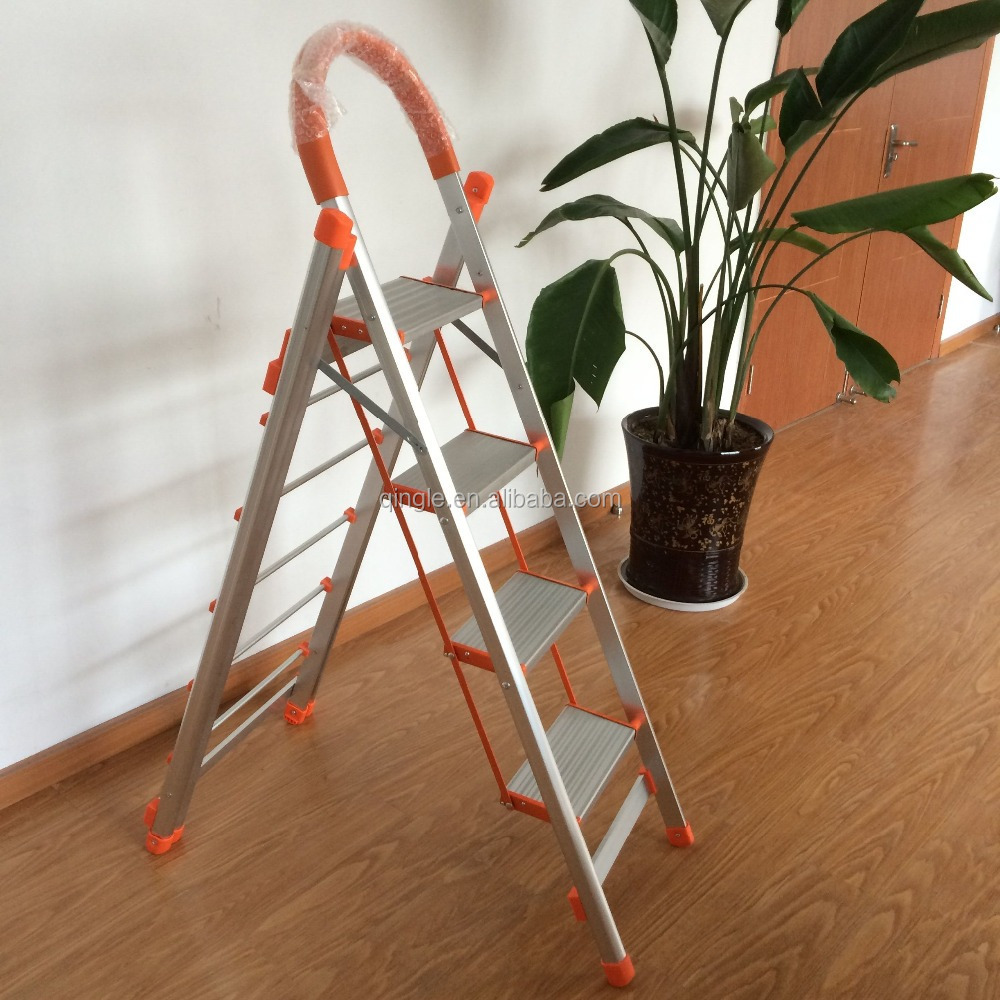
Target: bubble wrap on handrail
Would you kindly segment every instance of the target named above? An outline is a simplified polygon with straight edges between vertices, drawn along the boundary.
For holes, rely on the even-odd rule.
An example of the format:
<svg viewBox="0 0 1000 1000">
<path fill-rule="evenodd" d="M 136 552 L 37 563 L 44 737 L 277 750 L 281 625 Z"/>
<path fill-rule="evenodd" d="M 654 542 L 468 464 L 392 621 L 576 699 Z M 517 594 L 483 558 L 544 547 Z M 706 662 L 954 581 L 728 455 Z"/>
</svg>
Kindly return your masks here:
<svg viewBox="0 0 1000 1000">
<path fill-rule="evenodd" d="M 428 160 L 446 154 L 453 155 L 447 125 L 433 98 L 402 51 L 390 41 L 370 27 L 346 22 L 336 22 L 317 31 L 305 43 L 294 63 L 290 97 L 290 117 L 295 144 L 299 146 L 324 137 L 344 112 L 325 83 L 331 62 L 340 55 L 348 55 L 374 73 L 389 86 L 412 125 Z"/>
</svg>

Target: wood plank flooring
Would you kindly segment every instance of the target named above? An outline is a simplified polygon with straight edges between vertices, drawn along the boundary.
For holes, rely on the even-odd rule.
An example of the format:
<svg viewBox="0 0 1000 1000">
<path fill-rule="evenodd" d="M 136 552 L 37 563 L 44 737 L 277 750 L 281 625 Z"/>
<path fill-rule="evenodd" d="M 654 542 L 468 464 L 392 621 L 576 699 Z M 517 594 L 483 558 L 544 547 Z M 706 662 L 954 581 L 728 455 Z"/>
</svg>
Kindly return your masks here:
<svg viewBox="0 0 1000 1000">
<path fill-rule="evenodd" d="M 627 546 L 627 520 L 606 519 L 590 532 L 629 652 L 698 843 L 686 852 L 668 847 L 654 808 L 647 809 L 606 883 L 637 973 L 630 996 L 695 1000 L 786 998 L 993 1000 L 1000 995 L 1000 548 L 997 506 L 1000 464 L 1000 347 L 990 339 L 909 373 L 896 404 L 833 408 L 779 433 L 761 478 L 743 562 L 751 583 L 744 600 L 721 613 L 687 616 L 657 611 L 629 599 L 613 573 Z M 610 997 L 586 926 L 574 923 L 564 896 L 569 886 L 547 826 L 503 809 L 428 614 L 417 610 L 389 623 L 376 635 L 338 647 L 311 723 L 292 730 L 276 717 L 205 778 L 195 799 L 182 843 L 160 859 L 143 851 L 142 806 L 157 790 L 170 737 L 158 738 L 0 813 L 0 995 L 4 1000 L 426 998 Z M 604 711 L 615 706 L 582 620 L 561 643 L 582 703 Z M 519 762 L 490 676 L 473 677 L 509 774 Z M 532 677 L 544 715 L 553 716 L 559 704 L 554 668 L 543 663 Z M 585 831 L 596 841 L 615 804 L 616 784 Z M 539 572 L 559 573 L 561 558 L 550 552 L 534 563 Z M 454 597 L 445 606 L 456 625 L 464 612 Z"/>
</svg>

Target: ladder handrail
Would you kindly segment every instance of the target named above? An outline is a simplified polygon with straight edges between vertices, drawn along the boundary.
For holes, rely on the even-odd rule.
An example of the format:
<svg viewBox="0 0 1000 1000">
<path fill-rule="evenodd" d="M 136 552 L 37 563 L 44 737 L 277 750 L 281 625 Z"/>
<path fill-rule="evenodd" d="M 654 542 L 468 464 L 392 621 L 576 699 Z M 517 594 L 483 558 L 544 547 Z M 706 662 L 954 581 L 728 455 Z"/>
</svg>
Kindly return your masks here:
<svg viewBox="0 0 1000 1000">
<path fill-rule="evenodd" d="M 348 193 L 337 163 L 330 138 L 329 110 L 339 115 L 338 106 L 325 85 L 331 62 L 340 55 L 348 55 L 374 72 L 391 90 L 413 126 L 433 176 L 437 179 L 459 171 L 459 167 L 443 115 L 411 63 L 397 46 L 372 28 L 347 22 L 334 22 L 314 33 L 302 47 L 293 68 L 290 98 L 291 123 L 295 144 L 317 204 Z"/>
</svg>

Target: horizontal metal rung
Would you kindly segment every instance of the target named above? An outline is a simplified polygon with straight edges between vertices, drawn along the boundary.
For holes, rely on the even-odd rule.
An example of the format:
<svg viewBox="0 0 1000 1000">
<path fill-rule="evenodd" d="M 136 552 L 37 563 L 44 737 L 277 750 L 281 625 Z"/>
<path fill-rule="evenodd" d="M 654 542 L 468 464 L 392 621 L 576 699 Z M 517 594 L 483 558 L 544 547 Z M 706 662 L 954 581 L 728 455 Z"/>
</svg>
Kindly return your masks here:
<svg viewBox="0 0 1000 1000">
<path fill-rule="evenodd" d="M 341 452 L 285 485 L 280 496 L 284 496 L 307 482 L 353 455 L 367 446 L 367 441 L 363 440 Z"/>
<path fill-rule="evenodd" d="M 291 691 L 297 681 L 296 677 L 285 684 L 210 751 L 204 756 L 201 767 L 202 773 L 216 763 L 250 732 L 251 728 L 262 718 L 269 708 Z"/>
<path fill-rule="evenodd" d="M 310 396 L 307 405 L 311 405 L 336 394 L 344 390 L 338 385 L 334 385 Z M 382 366 L 379 363 L 351 377 L 352 384 L 357 384 L 369 377 L 382 371 Z"/>
<path fill-rule="evenodd" d="M 529 444 L 467 429 L 442 446 L 442 454 L 459 495 L 457 502 L 470 512 L 488 501 L 492 495 L 533 464 L 537 454 L 535 448 Z M 410 502 L 421 509 L 433 509 L 436 505 L 428 495 L 425 477 L 418 463 L 392 479 L 402 501 Z"/>
<path fill-rule="evenodd" d="M 304 607 L 317 596 L 324 592 L 324 587 L 319 585 L 311 591 L 246 642 L 238 649 L 235 655 L 237 661 L 241 656 L 289 618 Z"/>
<path fill-rule="evenodd" d="M 219 727 L 251 701 L 290 666 L 304 655 L 302 650 L 297 650 L 224 712 L 216 719 L 212 726 L 213 731 Z"/>
<path fill-rule="evenodd" d="M 586 603 L 586 591 L 528 573 L 517 572 L 495 593 L 503 621 L 510 636 L 519 663 L 527 669 L 535 665 Z M 460 661 L 488 669 L 494 669 L 477 620 L 473 616 L 451 637 Z"/>
<path fill-rule="evenodd" d="M 336 529 L 351 519 L 345 514 L 331 523 L 261 572 L 254 584 L 258 584 Z"/>
<path fill-rule="evenodd" d="M 635 781 L 618 813 L 595 852 L 592 859 L 599 881 L 603 883 L 649 799 L 650 793 L 644 777 L 640 775 Z"/>
<path fill-rule="evenodd" d="M 607 784 L 621 759 L 634 740 L 634 730 L 626 725 L 574 706 L 566 706 L 546 733 L 554 757 L 576 817 L 582 820 Z M 536 802 L 541 802 L 541 792 L 529 764 L 526 760 L 507 786 L 510 794 Z"/>
</svg>

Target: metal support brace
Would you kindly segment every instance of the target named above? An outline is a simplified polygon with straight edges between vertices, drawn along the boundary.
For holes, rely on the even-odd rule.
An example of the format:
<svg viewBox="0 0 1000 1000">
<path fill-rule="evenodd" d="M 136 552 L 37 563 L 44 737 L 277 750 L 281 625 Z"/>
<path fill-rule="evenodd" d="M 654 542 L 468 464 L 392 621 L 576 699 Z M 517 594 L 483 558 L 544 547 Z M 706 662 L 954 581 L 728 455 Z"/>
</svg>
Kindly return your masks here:
<svg viewBox="0 0 1000 1000">
<path fill-rule="evenodd" d="M 482 338 L 466 324 L 460 320 L 455 320 L 451 323 L 460 332 L 472 343 L 478 348 L 498 366 L 502 368 L 503 366 L 498 353 Z"/>
<path fill-rule="evenodd" d="M 326 362 L 321 361 L 318 366 L 319 370 L 363 407 L 382 421 L 405 440 L 418 452 L 426 452 L 426 447 L 420 438 L 378 405 L 368 396 L 354 385 L 351 380 L 347 379 L 342 376 Z"/>
</svg>

